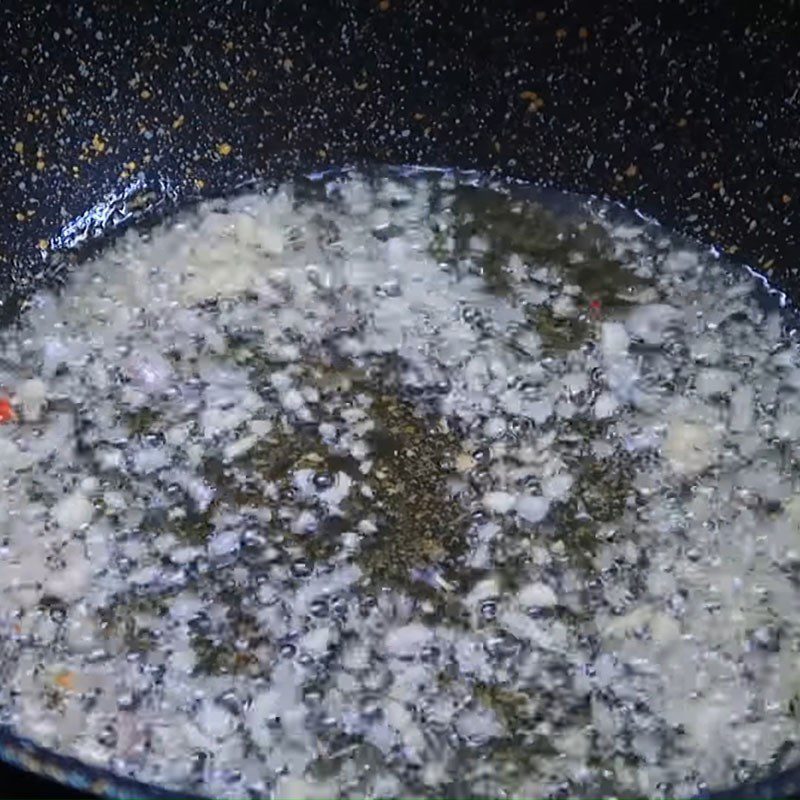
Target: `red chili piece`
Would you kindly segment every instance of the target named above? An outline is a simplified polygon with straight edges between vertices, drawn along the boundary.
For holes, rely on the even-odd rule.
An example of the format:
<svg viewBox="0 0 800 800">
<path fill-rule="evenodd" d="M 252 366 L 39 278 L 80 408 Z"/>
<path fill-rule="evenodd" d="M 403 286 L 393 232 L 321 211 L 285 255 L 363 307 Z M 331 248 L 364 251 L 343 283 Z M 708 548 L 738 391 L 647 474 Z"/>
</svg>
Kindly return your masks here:
<svg viewBox="0 0 800 800">
<path fill-rule="evenodd" d="M 17 420 L 17 416 L 8 398 L 2 397 L 4 398 L 0 398 L 0 424 L 6 424 Z"/>
</svg>

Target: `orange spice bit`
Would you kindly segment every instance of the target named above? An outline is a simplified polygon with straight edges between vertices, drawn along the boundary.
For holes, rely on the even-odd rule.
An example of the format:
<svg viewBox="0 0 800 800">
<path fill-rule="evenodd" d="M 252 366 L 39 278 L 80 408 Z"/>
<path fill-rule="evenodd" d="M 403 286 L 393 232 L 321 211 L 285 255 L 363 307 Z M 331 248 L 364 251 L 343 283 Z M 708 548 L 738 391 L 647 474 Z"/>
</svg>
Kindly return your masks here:
<svg viewBox="0 0 800 800">
<path fill-rule="evenodd" d="M 379 0 L 378 7 L 380 11 L 385 12 L 389 10 L 391 6 L 390 0 Z"/>
<path fill-rule="evenodd" d="M 220 155 L 224 157 L 229 155 L 232 151 L 232 146 L 228 143 L 221 143 L 216 146 L 217 151 Z"/>
<path fill-rule="evenodd" d="M 567 36 L 567 30 L 564 28 L 560 28 L 555 31 L 555 35 L 556 39 L 560 42 L 564 40 Z"/>
<path fill-rule="evenodd" d="M 75 673 L 68 670 L 63 670 L 56 675 L 53 682 L 60 688 L 69 691 L 73 691 L 75 688 Z"/>
<path fill-rule="evenodd" d="M 635 164 L 631 163 L 624 172 L 625 176 L 629 178 L 635 178 L 638 174 L 638 168 Z"/>
<path fill-rule="evenodd" d="M 578 35 L 580 39 L 585 40 L 589 39 L 589 31 L 587 27 L 581 26 L 578 31 Z"/>
<path fill-rule="evenodd" d="M 13 408 L 9 399 L 4 397 L 0 399 L 0 424 L 6 424 L 17 421 L 17 415 Z"/>
<path fill-rule="evenodd" d="M 246 667 L 256 662 L 256 658 L 253 654 L 245 652 L 237 652 L 234 656 L 234 663 L 235 667 L 240 668 Z"/>
<path fill-rule="evenodd" d="M 526 90 L 520 93 L 520 99 L 529 103 L 528 111 L 533 112 L 537 111 L 544 107 L 545 104 L 543 98 L 540 97 L 536 91 Z"/>
<path fill-rule="evenodd" d="M 547 12 L 542 10 L 536 12 L 535 17 L 537 21 L 541 22 L 545 20 L 547 16 Z"/>
</svg>

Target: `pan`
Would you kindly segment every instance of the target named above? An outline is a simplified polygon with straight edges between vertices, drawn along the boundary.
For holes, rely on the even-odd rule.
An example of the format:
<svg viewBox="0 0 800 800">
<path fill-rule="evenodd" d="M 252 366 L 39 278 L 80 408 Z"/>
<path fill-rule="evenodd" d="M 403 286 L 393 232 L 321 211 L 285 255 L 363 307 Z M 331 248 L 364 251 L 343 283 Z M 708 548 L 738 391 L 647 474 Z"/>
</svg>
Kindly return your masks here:
<svg viewBox="0 0 800 800">
<path fill-rule="evenodd" d="M 34 288 L 61 278 L 132 225 L 147 226 L 201 201 L 301 175 L 320 174 L 350 165 L 430 165 L 462 169 L 617 201 L 741 262 L 792 299 L 800 289 L 798 117 L 800 113 L 800 20 L 792 2 L 590 2 L 583 0 L 496 3 L 406 0 L 230 0 L 226 2 L 65 0 L 55 3 L 8 0 L 0 11 L 4 48 L 0 61 L 0 91 L 4 112 L 0 127 L 0 289 L 3 322 L 13 322 Z M 6 728 L 0 735 L 0 756 L 7 764 L 85 794 L 114 797 L 171 797 L 171 792 L 52 753 Z M 697 788 L 705 797 L 791 797 L 800 794 L 800 767 L 767 764 L 756 782 Z"/>
</svg>

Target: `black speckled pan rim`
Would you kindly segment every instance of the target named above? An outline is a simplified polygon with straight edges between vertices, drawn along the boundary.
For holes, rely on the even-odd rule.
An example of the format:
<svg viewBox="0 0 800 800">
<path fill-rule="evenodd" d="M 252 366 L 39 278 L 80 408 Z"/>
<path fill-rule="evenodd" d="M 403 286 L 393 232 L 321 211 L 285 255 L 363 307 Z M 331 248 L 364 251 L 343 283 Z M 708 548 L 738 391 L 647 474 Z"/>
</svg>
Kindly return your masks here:
<svg viewBox="0 0 800 800">
<path fill-rule="evenodd" d="M 145 800 L 201 800 L 198 796 L 183 792 L 171 791 L 97 767 L 91 767 L 75 759 L 63 756 L 50 749 L 38 745 L 29 739 L 15 735 L 9 728 L 0 727 L 0 760 L 9 765 L 81 792 L 86 792 L 87 796 L 124 799 L 131 798 L 141 798 Z"/>
<path fill-rule="evenodd" d="M 117 774 L 109 770 L 89 766 L 75 759 L 63 756 L 15 734 L 7 728 L 0 727 L 0 761 L 16 768 L 94 797 L 120 800 L 208 800 L 204 796 L 185 792 L 173 791 Z M 764 780 L 745 784 L 731 789 L 698 792 L 695 800 L 778 800 L 782 798 L 794 798 L 800 795 L 800 767 L 795 767 Z"/>
</svg>

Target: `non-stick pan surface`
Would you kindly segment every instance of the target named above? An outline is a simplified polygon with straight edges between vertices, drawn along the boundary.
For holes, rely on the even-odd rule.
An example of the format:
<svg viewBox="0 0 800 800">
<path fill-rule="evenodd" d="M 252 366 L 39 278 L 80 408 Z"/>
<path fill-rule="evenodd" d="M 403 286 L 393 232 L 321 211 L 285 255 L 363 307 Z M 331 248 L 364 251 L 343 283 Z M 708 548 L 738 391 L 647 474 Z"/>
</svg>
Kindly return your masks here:
<svg viewBox="0 0 800 800">
<path fill-rule="evenodd" d="M 66 263 L 132 220 L 155 217 L 200 197 L 224 194 L 245 183 L 361 162 L 449 165 L 478 169 L 618 199 L 706 243 L 736 254 L 791 293 L 800 291 L 800 137 L 800 20 L 793 2 L 732 2 L 722 0 L 465 2 L 414 0 L 242 0 L 150 2 L 5 0 L 0 9 L 0 102 L 0 292 L 7 319 L 30 284 L 63 270 Z M 0 756 L 89 791 L 151 797 L 156 790 L 104 777 L 7 737 L 0 741 Z M 780 777 L 727 793 L 724 797 L 786 797 L 800 795 L 800 776 L 778 764 L 764 767 Z"/>
</svg>

